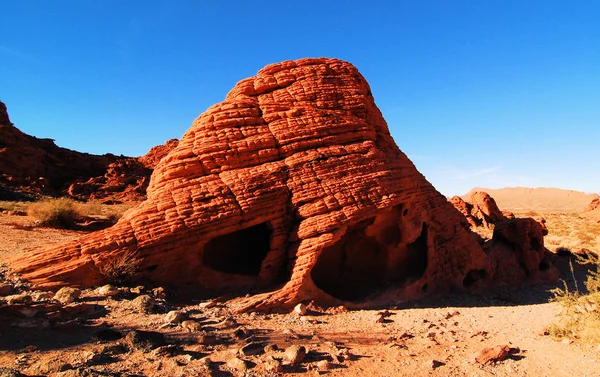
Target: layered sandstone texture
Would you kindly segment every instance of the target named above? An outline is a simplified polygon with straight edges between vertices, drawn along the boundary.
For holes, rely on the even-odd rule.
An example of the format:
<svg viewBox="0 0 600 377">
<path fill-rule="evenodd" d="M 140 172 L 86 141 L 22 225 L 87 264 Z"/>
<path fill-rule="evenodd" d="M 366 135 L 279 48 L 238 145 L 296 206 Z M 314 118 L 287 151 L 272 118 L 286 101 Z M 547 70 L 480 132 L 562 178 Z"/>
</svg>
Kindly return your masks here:
<svg viewBox="0 0 600 377">
<path fill-rule="evenodd" d="M 104 199 L 128 201 L 140 201 L 145 199 L 150 176 L 157 162 L 177 145 L 177 140 L 170 140 L 164 145 L 155 147 L 145 156 L 135 158 L 109 154 L 101 155 L 92 155 L 58 147 L 52 139 L 43 139 L 28 135 L 16 128 L 10 121 L 5 103 L 0 102 L 0 183 L 1 193 L 16 190 L 39 194 L 57 196 L 70 196 L 79 200 Z"/>
<path fill-rule="evenodd" d="M 325 305 L 345 304 L 349 307 L 363 307 L 417 298 L 427 293 L 481 287 L 499 282 L 517 283 L 525 279 L 544 279 L 551 267 L 546 261 L 541 226 L 531 219 L 516 219 L 497 229 L 498 238 L 484 250 L 476 236 L 463 226 L 465 219 L 417 170 L 410 160 L 398 149 L 373 98 L 368 83 L 353 65 L 343 61 L 323 58 L 288 61 L 264 67 L 256 76 L 240 81 L 221 103 L 214 105 L 196 119 L 177 145 L 155 168 L 147 191 L 148 199 L 125 214 L 115 226 L 62 245 L 26 253 L 11 263 L 13 268 L 36 285 L 50 288 L 70 284 L 92 286 L 105 282 L 100 270 L 109 261 L 135 253 L 140 261 L 137 278 L 161 284 L 184 284 L 213 293 L 234 292 L 241 297 L 235 301 L 240 310 L 284 308 L 309 299 Z M 515 271 L 498 271 L 501 266 Z"/>
<path fill-rule="evenodd" d="M 462 213 L 472 227 L 482 227 L 491 228 L 495 225 L 508 219 L 499 208 L 495 201 L 487 192 L 476 191 L 472 193 L 468 202 L 457 196 L 452 197 L 450 201 L 457 210 Z"/>
</svg>

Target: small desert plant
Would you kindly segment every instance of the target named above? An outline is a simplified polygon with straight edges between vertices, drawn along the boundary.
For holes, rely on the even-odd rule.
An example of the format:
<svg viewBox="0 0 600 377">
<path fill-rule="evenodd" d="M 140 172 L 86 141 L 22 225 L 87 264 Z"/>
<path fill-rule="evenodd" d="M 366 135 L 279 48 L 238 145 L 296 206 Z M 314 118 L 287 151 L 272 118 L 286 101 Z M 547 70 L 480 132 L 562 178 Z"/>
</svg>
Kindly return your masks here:
<svg viewBox="0 0 600 377">
<path fill-rule="evenodd" d="M 28 215 L 34 217 L 41 225 L 64 228 L 72 228 L 81 217 L 82 217 L 77 205 L 73 200 L 65 198 L 59 198 L 57 199 L 47 199 L 33 203 L 27 207 L 27 211 Z"/>
<path fill-rule="evenodd" d="M 131 206 L 124 204 L 113 205 L 103 204 L 96 201 L 89 201 L 84 203 L 78 203 L 78 207 L 81 213 L 89 217 L 98 217 L 105 218 L 112 222 L 117 222 L 120 218 Z"/>
<path fill-rule="evenodd" d="M 580 264 L 591 264 L 595 269 L 590 269 L 585 284 L 588 293 L 582 293 L 576 284 L 574 292 L 570 292 L 566 283 L 564 283 L 564 289 L 558 288 L 552 291 L 555 295 L 552 300 L 561 304 L 563 308 L 560 323 L 553 325 L 550 329 L 550 334 L 557 338 L 562 338 L 579 339 L 585 342 L 595 344 L 600 343 L 600 258 L 592 253 L 588 253 L 585 257 L 577 257 Z M 574 276 L 573 269 L 571 263 L 571 271 Z"/>
<path fill-rule="evenodd" d="M 137 250 L 129 251 L 117 257 L 106 260 L 99 266 L 99 271 L 106 279 L 109 282 L 116 285 L 123 285 L 129 282 L 137 273 L 141 261 Z"/>
</svg>

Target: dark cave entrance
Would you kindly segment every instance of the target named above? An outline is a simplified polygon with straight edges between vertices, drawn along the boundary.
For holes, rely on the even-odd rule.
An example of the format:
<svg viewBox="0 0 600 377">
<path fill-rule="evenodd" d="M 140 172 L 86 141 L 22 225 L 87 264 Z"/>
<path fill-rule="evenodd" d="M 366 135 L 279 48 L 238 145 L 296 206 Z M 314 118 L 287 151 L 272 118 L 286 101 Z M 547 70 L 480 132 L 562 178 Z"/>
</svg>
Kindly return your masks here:
<svg viewBox="0 0 600 377">
<path fill-rule="evenodd" d="M 311 277 L 316 285 L 331 296 L 347 301 L 359 301 L 390 284 L 400 283 L 407 285 L 423 277 L 427 266 L 428 236 L 427 225 L 423 223 L 421 232 L 415 241 L 407 244 L 401 241 L 401 233 L 398 223 L 394 219 L 391 223 L 389 218 L 382 222 L 381 219 L 372 218 L 353 227 L 336 243 L 322 250 L 320 255 L 311 273 Z"/>
<path fill-rule="evenodd" d="M 209 241 L 204 247 L 204 252 L 202 258 L 203 265 L 209 268 L 223 273 L 256 276 L 260 274 L 262 262 L 270 250 L 270 240 L 272 231 L 266 222 L 257 225 L 217 237 Z"/>
</svg>

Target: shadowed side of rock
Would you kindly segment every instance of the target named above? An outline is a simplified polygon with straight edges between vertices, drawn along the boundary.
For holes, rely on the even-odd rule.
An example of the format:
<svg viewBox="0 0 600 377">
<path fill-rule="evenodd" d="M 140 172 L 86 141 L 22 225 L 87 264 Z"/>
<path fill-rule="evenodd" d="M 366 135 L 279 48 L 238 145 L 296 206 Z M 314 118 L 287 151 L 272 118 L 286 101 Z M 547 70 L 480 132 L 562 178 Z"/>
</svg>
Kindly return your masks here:
<svg viewBox="0 0 600 377">
<path fill-rule="evenodd" d="M 152 148 L 146 155 L 139 157 L 116 156 L 111 154 L 99 155 L 78 152 L 57 146 L 52 139 L 41 139 L 25 134 L 11 123 L 5 104 L 0 101 L 0 184 L 5 191 L 23 192 L 55 196 L 69 196 L 80 200 L 103 199 L 138 201 L 145 199 L 145 192 L 153 169 L 160 159 L 178 144 L 176 139 L 169 140 L 166 144 Z M 2 195 L 8 198 L 10 193 Z"/>
<path fill-rule="evenodd" d="M 526 277 L 534 279 L 544 274 L 535 263 L 544 259 L 543 237 L 540 249 L 526 242 L 536 226 L 519 224 L 500 235 L 507 240 L 498 251 L 483 250 L 476 236 L 464 226 L 464 218 L 416 169 L 412 162 L 398 149 L 373 98 L 368 83 L 353 65 L 336 59 L 301 59 L 266 66 L 256 76 L 240 81 L 225 98 L 197 118 L 175 148 L 157 164 L 147 189 L 148 199 L 125 214 L 114 227 L 59 246 L 34 251 L 12 262 L 13 267 L 36 285 L 54 288 L 65 284 L 94 285 L 104 281 L 99 271 L 105 261 L 135 252 L 141 261 L 137 276 L 168 284 L 189 284 L 218 293 L 233 291 L 240 295 L 262 289 L 266 292 L 236 300 L 240 310 L 290 307 L 306 299 L 327 305 L 342 304 L 356 308 L 418 298 L 429 293 L 489 285 L 503 280 L 497 259 L 509 253 L 519 260 L 525 258 Z M 521 237 L 522 227 L 533 229 Z"/>
</svg>

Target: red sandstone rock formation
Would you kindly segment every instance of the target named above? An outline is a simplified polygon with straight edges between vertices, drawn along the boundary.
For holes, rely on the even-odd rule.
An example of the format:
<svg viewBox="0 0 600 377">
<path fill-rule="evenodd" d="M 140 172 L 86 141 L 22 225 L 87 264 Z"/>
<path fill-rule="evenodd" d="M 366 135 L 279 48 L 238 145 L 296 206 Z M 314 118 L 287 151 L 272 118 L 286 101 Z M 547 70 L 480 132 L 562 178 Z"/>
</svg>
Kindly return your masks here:
<svg viewBox="0 0 600 377">
<path fill-rule="evenodd" d="M 146 198 L 146 190 L 148 186 L 152 172 L 157 163 L 171 151 L 178 143 L 178 139 L 170 139 L 166 144 L 154 147 L 145 155 L 137 158 L 127 158 L 118 160 L 112 163 L 107 166 L 106 172 L 103 176 L 90 178 L 86 181 L 77 181 L 71 184 L 67 191 L 70 196 L 78 199 L 87 200 L 101 200 L 140 201 Z"/>
<path fill-rule="evenodd" d="M 584 211 L 584 212 L 588 212 L 596 210 L 598 208 L 600 208 L 600 198 L 596 198 L 592 200 L 592 201 L 586 208 Z"/>
<path fill-rule="evenodd" d="M 515 219 L 497 228 L 498 238 L 483 249 L 475 236 L 463 227 L 464 218 L 422 175 L 397 147 L 363 77 L 352 64 L 334 59 L 304 59 L 269 65 L 250 78 L 240 81 L 221 103 L 214 105 L 196 119 L 177 145 L 153 170 L 147 200 L 125 214 L 115 226 L 58 246 L 32 251 L 11 262 L 13 268 L 39 287 L 53 288 L 68 284 L 91 286 L 104 282 L 100 269 L 107 261 L 135 253 L 141 261 L 137 277 L 163 284 L 190 284 L 207 291 L 244 293 L 262 288 L 263 293 L 237 300 L 239 310 L 291 307 L 304 300 L 361 307 L 413 299 L 432 292 L 481 287 L 498 282 L 513 282 L 550 277 L 552 266 L 546 261 L 541 225 L 529 219 Z M 516 271 L 499 271 L 505 266 Z"/>
<path fill-rule="evenodd" d="M 484 226 L 488 228 L 503 221 L 507 220 L 507 216 L 498 208 L 494 199 L 488 194 L 484 192 L 474 192 L 471 196 L 470 202 L 465 202 L 461 197 L 457 196 L 452 197 L 450 201 L 456 209 L 460 211 L 465 217 L 470 225 L 474 227 Z M 514 215 L 507 213 L 508 217 L 514 218 Z"/>
<path fill-rule="evenodd" d="M 170 140 L 163 146 L 154 147 L 147 155 L 138 158 L 120 157 L 109 154 L 98 156 L 57 147 L 52 139 L 41 139 L 27 135 L 12 125 L 4 103 L 0 102 L 0 186 L 8 188 L 49 195 L 69 195 L 82 200 L 110 198 L 124 200 L 145 200 L 145 191 L 154 166 L 163 157 L 177 144 L 177 140 Z"/>
</svg>

